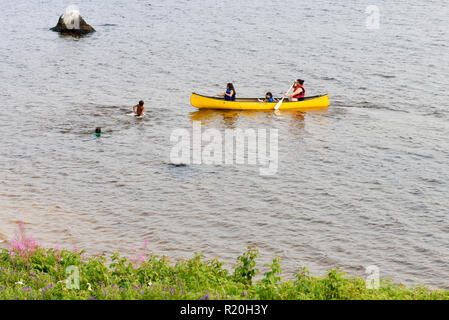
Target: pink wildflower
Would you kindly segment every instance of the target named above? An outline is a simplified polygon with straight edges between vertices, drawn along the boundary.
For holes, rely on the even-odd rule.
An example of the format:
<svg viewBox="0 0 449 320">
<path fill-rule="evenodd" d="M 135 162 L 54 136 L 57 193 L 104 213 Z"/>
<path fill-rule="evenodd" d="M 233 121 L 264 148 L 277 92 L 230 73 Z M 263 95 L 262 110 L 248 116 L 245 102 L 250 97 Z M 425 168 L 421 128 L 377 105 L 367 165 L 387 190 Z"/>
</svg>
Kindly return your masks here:
<svg viewBox="0 0 449 320">
<path fill-rule="evenodd" d="M 16 254 L 22 257 L 28 258 L 31 254 L 35 252 L 38 246 L 37 242 L 34 240 L 32 236 L 27 236 L 24 228 L 24 224 L 21 220 L 19 223 L 19 232 L 15 232 L 15 238 L 9 242 L 9 253 L 11 257 L 15 256 Z"/>
<path fill-rule="evenodd" d="M 138 251 L 135 247 L 133 248 L 137 255 L 137 257 L 131 257 L 129 260 L 134 263 L 135 263 L 136 266 L 140 266 L 142 264 L 146 262 L 146 257 L 148 249 L 148 245 L 149 243 L 146 239 L 143 244 L 143 247 L 139 250 Z"/>
</svg>

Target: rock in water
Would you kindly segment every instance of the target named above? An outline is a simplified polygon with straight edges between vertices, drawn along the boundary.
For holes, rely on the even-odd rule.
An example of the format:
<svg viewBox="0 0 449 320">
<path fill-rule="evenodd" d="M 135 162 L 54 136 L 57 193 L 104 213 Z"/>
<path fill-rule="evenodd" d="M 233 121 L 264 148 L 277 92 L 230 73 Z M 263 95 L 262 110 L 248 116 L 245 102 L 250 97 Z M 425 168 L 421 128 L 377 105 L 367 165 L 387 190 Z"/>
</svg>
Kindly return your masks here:
<svg viewBox="0 0 449 320">
<path fill-rule="evenodd" d="M 58 22 L 56 26 L 50 29 L 51 30 L 62 34 L 66 34 L 78 36 L 87 34 L 95 31 L 95 29 L 86 22 L 80 15 L 78 10 L 72 8 L 67 10 L 66 10 L 65 14 L 61 15 Z"/>
</svg>

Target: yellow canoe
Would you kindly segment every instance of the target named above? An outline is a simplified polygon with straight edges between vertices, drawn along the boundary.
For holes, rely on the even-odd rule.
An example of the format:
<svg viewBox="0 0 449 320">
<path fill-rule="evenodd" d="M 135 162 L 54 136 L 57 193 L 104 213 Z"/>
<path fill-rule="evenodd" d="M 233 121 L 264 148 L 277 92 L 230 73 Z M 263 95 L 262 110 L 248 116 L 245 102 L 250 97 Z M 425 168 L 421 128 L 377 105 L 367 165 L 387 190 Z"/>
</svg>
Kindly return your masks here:
<svg viewBox="0 0 449 320">
<path fill-rule="evenodd" d="M 234 101 L 227 101 L 222 98 L 203 96 L 192 92 L 190 100 L 192 106 L 201 109 L 215 109 L 238 110 L 273 110 L 277 102 L 270 103 L 266 102 L 259 102 L 257 98 L 238 98 Z M 325 95 L 307 97 L 300 101 L 294 102 L 289 102 L 286 98 L 279 109 L 280 110 L 296 110 L 301 111 L 325 109 L 329 107 L 329 98 L 327 94 Z"/>
</svg>

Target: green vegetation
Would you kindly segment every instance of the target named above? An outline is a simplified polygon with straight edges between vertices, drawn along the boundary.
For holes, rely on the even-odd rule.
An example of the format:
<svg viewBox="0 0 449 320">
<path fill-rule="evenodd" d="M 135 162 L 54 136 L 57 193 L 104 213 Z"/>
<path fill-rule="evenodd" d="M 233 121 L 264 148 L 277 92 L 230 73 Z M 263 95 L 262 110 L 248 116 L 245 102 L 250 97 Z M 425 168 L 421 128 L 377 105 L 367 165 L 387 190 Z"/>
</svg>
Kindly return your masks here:
<svg viewBox="0 0 449 320">
<path fill-rule="evenodd" d="M 138 259 L 126 259 L 115 253 L 109 262 L 104 256 L 86 257 L 82 251 L 53 248 L 49 249 L 40 247 L 30 238 L 25 236 L 21 224 L 21 233 L 16 235 L 16 239 L 10 242 L 9 248 L 1 249 L 0 256 L 0 299 L 183 299 L 374 299 L 449 299 L 449 291 L 431 290 L 421 286 L 410 288 L 400 285 L 396 285 L 387 280 L 381 280 L 379 289 L 367 289 L 365 280 L 361 278 L 350 278 L 337 269 L 329 271 L 324 277 L 312 277 L 305 268 L 295 276 L 295 280 L 282 280 L 281 275 L 281 258 L 275 257 L 271 265 L 265 265 L 266 271 L 261 279 L 253 279 L 258 273 L 255 260 L 258 256 L 258 250 L 251 247 L 237 259 L 237 265 L 232 272 L 224 268 L 224 264 L 216 259 L 206 260 L 199 253 L 190 259 L 171 262 L 165 258 L 155 255 L 140 255 Z"/>
</svg>

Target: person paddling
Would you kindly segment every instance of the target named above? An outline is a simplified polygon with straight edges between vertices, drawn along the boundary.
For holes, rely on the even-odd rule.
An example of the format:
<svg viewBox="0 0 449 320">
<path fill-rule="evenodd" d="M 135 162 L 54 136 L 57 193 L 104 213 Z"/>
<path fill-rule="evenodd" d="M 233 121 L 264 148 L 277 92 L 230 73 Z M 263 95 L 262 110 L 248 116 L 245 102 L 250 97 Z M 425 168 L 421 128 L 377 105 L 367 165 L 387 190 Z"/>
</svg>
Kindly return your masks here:
<svg viewBox="0 0 449 320">
<path fill-rule="evenodd" d="M 228 83 L 226 92 L 225 92 L 221 94 L 217 94 L 217 96 L 222 96 L 227 101 L 235 101 L 236 96 L 236 92 L 234 87 L 232 83 Z"/>
<path fill-rule="evenodd" d="M 140 117 L 144 115 L 145 106 L 144 105 L 144 101 L 140 100 L 138 104 L 133 106 L 133 112 L 134 112 L 136 117 Z"/>
<path fill-rule="evenodd" d="M 293 93 L 289 94 L 286 94 L 285 97 L 288 97 L 289 101 L 300 101 L 304 99 L 305 95 L 305 89 L 303 85 L 304 84 L 304 80 L 298 79 L 294 81 L 293 88 Z"/>
</svg>

